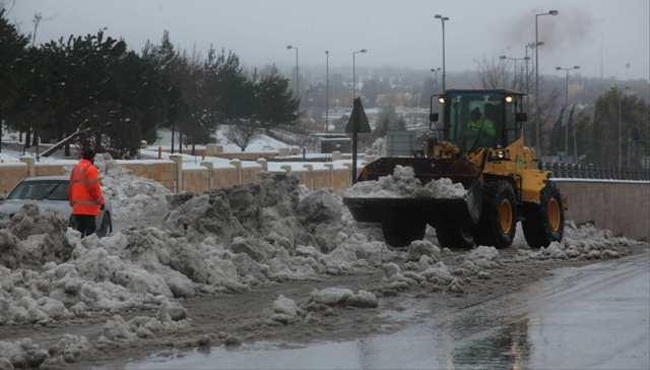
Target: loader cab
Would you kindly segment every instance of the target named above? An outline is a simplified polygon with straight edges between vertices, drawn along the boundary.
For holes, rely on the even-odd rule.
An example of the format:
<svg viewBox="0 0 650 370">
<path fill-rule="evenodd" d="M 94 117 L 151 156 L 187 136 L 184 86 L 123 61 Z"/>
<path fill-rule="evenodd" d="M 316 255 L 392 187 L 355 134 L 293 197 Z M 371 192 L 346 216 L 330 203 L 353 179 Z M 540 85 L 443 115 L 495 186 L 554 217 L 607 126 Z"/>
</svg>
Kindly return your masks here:
<svg viewBox="0 0 650 370">
<path fill-rule="evenodd" d="M 448 141 L 459 147 L 462 152 L 469 152 L 481 148 L 505 147 L 521 137 L 522 124 L 526 119 L 526 115 L 523 111 L 523 94 L 507 90 L 459 90 L 448 90 L 437 98 L 440 105 L 439 110 L 442 114 L 442 124 L 437 125 L 442 129 L 444 140 Z M 436 120 L 438 114 L 431 114 L 432 121 Z"/>
</svg>

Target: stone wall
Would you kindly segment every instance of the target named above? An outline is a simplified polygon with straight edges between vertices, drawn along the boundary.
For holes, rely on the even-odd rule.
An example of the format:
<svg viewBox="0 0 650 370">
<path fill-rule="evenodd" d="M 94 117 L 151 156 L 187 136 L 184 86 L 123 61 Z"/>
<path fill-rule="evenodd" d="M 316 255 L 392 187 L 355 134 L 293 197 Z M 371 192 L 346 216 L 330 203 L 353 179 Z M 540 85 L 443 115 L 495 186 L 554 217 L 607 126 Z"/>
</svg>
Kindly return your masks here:
<svg viewBox="0 0 650 370">
<path fill-rule="evenodd" d="M 567 218 L 579 223 L 588 222 L 593 222 L 597 227 L 609 229 L 618 234 L 622 234 L 629 237 L 640 239 L 650 240 L 650 182 L 636 181 L 601 181 L 594 179 L 556 180 L 562 194 L 568 196 L 568 208 Z"/>
<path fill-rule="evenodd" d="M 0 166 L 0 194 L 8 193 L 19 181 L 28 176 L 28 166 L 24 163 L 2 163 Z"/>
</svg>

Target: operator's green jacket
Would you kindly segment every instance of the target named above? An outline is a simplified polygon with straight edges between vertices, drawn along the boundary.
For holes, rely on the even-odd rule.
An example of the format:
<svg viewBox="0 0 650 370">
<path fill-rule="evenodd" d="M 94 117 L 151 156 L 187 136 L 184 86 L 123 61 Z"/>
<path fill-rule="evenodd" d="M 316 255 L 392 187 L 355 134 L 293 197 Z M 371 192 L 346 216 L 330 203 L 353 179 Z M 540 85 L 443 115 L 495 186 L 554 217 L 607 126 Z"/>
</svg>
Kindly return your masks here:
<svg viewBox="0 0 650 370">
<path fill-rule="evenodd" d="M 493 121 L 486 118 L 482 118 L 476 121 L 470 121 L 468 125 L 469 137 L 474 138 L 481 132 L 481 137 L 478 141 L 478 145 L 482 147 L 485 146 L 492 146 L 496 137 L 496 127 Z"/>
</svg>

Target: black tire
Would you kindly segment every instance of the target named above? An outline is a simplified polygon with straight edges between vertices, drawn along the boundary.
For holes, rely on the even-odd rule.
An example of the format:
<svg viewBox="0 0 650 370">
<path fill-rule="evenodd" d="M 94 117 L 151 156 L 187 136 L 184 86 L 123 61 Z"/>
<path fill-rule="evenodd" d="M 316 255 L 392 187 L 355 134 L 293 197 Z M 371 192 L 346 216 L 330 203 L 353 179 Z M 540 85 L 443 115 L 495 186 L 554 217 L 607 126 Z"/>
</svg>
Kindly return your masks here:
<svg viewBox="0 0 650 370">
<path fill-rule="evenodd" d="M 499 180 L 487 182 L 484 187 L 483 199 L 483 208 L 477 234 L 478 243 L 481 245 L 493 246 L 500 249 L 509 247 L 513 242 L 516 230 L 517 214 L 517 206 L 515 193 L 511 184 L 506 181 Z"/>
<path fill-rule="evenodd" d="M 110 214 L 111 213 L 106 212 L 103 218 L 99 228 L 96 233 L 98 237 L 103 237 L 109 235 L 112 231 L 112 220 Z"/>
<path fill-rule="evenodd" d="M 426 231 L 426 223 L 423 217 L 412 215 L 406 215 L 397 213 L 389 216 L 382 220 L 382 229 L 385 241 L 389 245 L 393 247 L 403 247 L 407 246 L 413 241 L 423 239 Z"/>
<path fill-rule="evenodd" d="M 475 239 L 473 234 L 468 230 L 464 230 L 463 228 L 455 227 L 440 227 L 436 229 L 436 234 L 441 247 L 445 248 L 454 249 L 469 249 L 475 246 Z"/>
<path fill-rule="evenodd" d="M 537 248 L 546 247 L 553 241 L 561 241 L 563 237 L 564 225 L 565 218 L 564 211 L 564 207 L 559 190 L 554 183 L 548 182 L 541 192 L 540 199 L 540 204 L 528 203 L 524 203 L 524 213 L 523 228 L 525 239 L 531 248 Z M 552 217 L 553 212 L 556 216 Z"/>
</svg>

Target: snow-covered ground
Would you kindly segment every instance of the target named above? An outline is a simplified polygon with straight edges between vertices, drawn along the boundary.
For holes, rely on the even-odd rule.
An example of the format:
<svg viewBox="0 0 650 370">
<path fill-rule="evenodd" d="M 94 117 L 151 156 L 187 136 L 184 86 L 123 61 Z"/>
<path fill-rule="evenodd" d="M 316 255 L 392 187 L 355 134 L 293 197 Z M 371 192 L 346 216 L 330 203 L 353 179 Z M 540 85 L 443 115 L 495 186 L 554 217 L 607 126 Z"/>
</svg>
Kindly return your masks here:
<svg viewBox="0 0 650 370">
<path fill-rule="evenodd" d="M 292 146 L 277 140 L 265 134 L 260 134 L 252 140 L 244 152 L 276 152 L 281 148 L 291 148 Z M 225 135 L 226 128 L 218 128 L 212 135 L 216 140 L 218 145 L 222 145 L 224 152 L 228 153 L 237 152 L 241 152 L 241 149 L 230 141 Z M 164 129 L 158 130 L 158 140 L 154 143 L 154 147 L 162 146 L 163 148 L 167 148 L 171 147 L 171 131 Z M 206 146 L 197 146 L 197 148 L 203 148 Z M 176 140 L 178 140 L 178 136 L 176 136 Z"/>
</svg>

